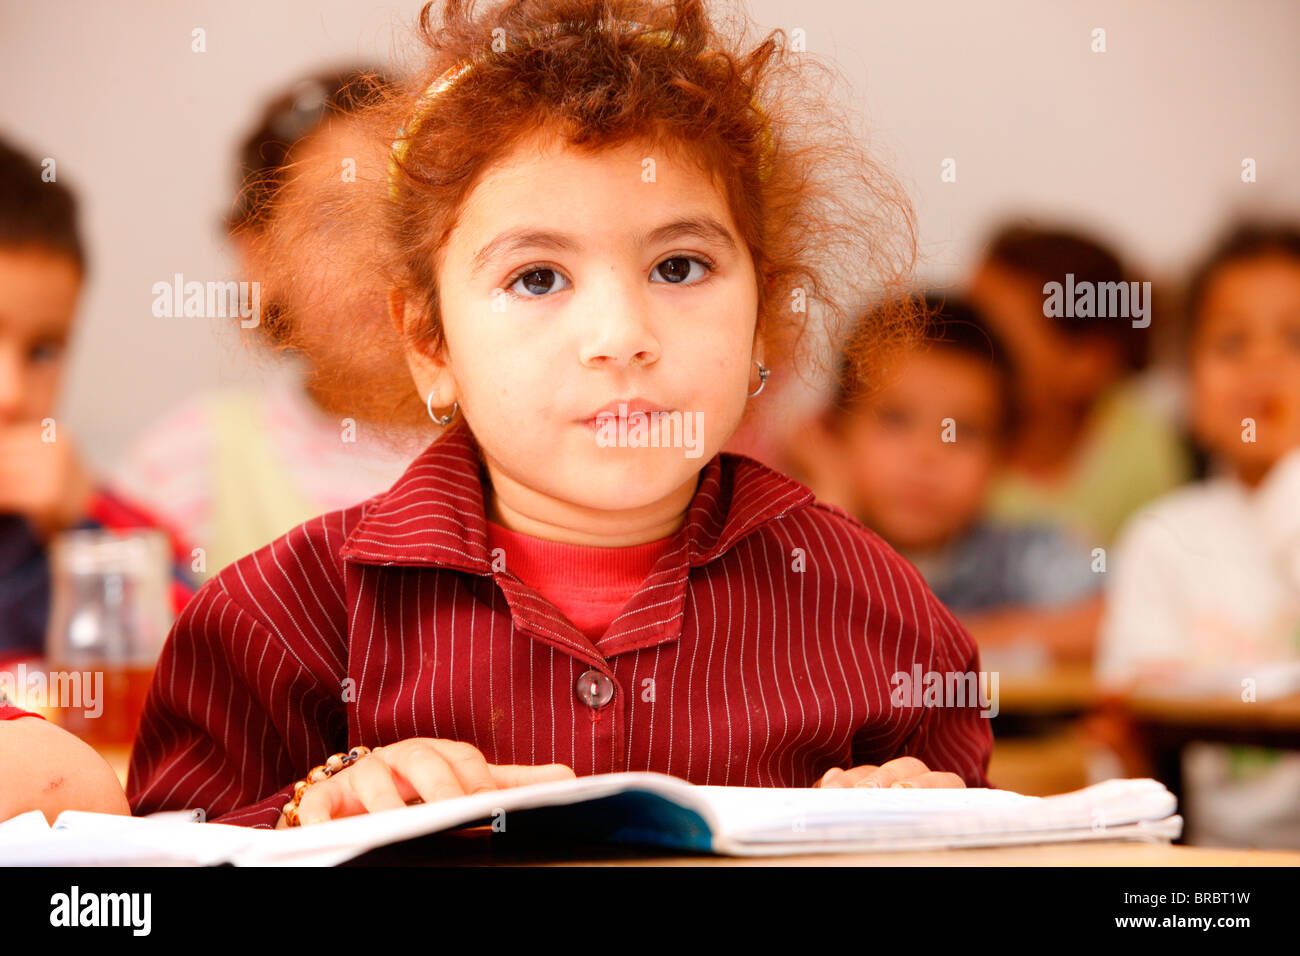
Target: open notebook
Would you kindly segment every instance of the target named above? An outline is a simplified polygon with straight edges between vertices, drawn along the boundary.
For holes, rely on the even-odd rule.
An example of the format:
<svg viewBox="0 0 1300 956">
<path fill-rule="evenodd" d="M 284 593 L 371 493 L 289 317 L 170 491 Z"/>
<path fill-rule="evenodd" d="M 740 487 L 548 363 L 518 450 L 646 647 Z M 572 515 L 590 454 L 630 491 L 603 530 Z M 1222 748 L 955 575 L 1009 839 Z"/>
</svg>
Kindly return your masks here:
<svg viewBox="0 0 1300 956">
<path fill-rule="evenodd" d="M 174 813 L 135 818 L 67 811 L 50 827 L 39 812 L 24 814 L 0 825 L 0 865 L 150 864 L 337 865 L 375 848 L 461 826 L 488 824 L 506 832 L 590 841 L 611 841 L 740 856 L 929 849 L 1092 840 L 1169 841 L 1182 831 L 1173 796 L 1159 783 L 1150 779 L 1110 780 L 1075 792 L 1049 797 L 1033 797 L 995 789 L 878 789 L 762 788 L 699 786 L 659 773 L 627 771 L 495 791 L 277 832 L 193 821 L 191 815 Z"/>
</svg>

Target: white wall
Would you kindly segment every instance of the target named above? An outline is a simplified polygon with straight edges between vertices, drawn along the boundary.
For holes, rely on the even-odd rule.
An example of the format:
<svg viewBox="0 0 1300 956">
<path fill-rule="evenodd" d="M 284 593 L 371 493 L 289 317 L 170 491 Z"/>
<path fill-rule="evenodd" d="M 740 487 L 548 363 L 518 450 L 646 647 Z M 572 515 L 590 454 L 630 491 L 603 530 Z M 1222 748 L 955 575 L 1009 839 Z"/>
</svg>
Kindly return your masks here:
<svg viewBox="0 0 1300 956">
<path fill-rule="evenodd" d="M 761 24 L 805 29 L 810 50 L 835 56 L 856 88 L 880 146 L 891 152 L 918 205 L 927 274 L 944 282 L 958 276 L 995 218 L 1006 212 L 1055 212 L 1107 230 L 1147 269 L 1167 273 L 1198 252 L 1228 212 L 1244 205 L 1300 213 L 1300 5 L 1289 0 L 1057 3 L 1032 0 L 751 0 L 750 9 Z M 223 278 L 233 269 L 217 226 L 233 192 L 233 153 L 264 97 L 304 70 L 338 60 L 385 58 L 421 4 L 396 0 L 279 0 L 268 2 L 1 0 L 0 19 L 0 130 L 42 156 L 51 156 L 81 195 L 93 267 L 63 409 L 93 463 L 105 467 L 135 431 L 195 389 L 268 373 L 208 320 L 153 318 L 151 285 L 178 272 L 197 279 Z M 1259 183 L 1240 183 L 1240 161 L 1248 155 L 1258 162 Z M 1106 29 L 1108 52 L 1090 53 L 1091 29 Z M 940 182 L 940 162 L 957 159 L 957 183 Z M 191 29 L 206 29 L 207 53 L 191 53 Z"/>
</svg>

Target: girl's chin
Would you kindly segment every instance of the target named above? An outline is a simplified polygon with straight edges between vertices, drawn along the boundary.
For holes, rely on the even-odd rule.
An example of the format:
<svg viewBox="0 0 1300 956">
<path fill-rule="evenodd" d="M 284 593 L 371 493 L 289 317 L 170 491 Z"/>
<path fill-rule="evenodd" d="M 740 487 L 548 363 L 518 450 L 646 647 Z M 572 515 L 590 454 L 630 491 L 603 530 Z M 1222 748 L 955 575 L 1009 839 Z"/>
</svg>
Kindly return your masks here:
<svg viewBox="0 0 1300 956">
<path fill-rule="evenodd" d="M 677 457 L 671 467 L 665 462 L 655 462 L 653 466 L 645 460 L 633 458 L 625 462 L 614 463 L 597 461 L 589 466 L 585 465 L 573 473 L 567 487 L 571 489 L 571 498 L 589 507 L 615 511 L 624 511 L 652 505 L 674 494 L 686 483 L 697 479 L 699 469 L 686 464 L 684 459 Z"/>
</svg>

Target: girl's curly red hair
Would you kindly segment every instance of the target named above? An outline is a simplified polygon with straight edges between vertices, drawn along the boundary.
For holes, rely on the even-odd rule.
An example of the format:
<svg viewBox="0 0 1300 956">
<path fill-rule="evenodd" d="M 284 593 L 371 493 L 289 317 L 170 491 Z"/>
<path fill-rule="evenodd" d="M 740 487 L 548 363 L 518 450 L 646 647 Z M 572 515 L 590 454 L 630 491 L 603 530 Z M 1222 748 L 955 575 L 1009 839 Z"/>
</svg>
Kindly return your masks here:
<svg viewBox="0 0 1300 956">
<path fill-rule="evenodd" d="M 576 148 L 596 150 L 633 141 L 686 150 L 715 180 L 753 257 L 758 283 L 758 323 L 768 365 L 776 372 L 830 372 L 836 348 L 847 347 L 847 374 L 854 382 L 866 381 L 882 350 L 913 334 L 915 322 L 907 308 L 873 310 L 874 335 L 845 338 L 876 298 L 904 302 L 916 256 L 915 219 L 909 200 L 892 176 L 871 156 L 850 117 L 835 107 L 847 99 L 834 66 L 800 50 L 783 29 L 752 40 L 753 24 L 727 0 L 445 0 L 426 4 L 418 20 L 422 62 L 407 82 L 392 91 L 378 90 L 358 117 L 387 158 L 398 130 L 407 130 L 391 184 L 385 161 L 347 187 L 295 190 L 296 202 L 282 201 L 276 216 L 294 243 L 312 243 L 324 201 L 333 216 L 346 216 L 364 272 L 357 280 L 401 290 L 423 319 L 406 333 L 409 343 L 431 352 L 444 344 L 437 279 L 439 256 L 477 179 L 521 138 L 540 129 L 557 132 Z M 345 403 L 362 417 L 404 425 L 425 417 L 424 406 L 408 382 L 394 382 L 387 394 L 350 395 Z M 432 100 L 424 94 L 449 69 L 468 62 L 473 67 Z M 357 356 L 392 339 L 357 330 Z M 666 30 L 674 42 L 645 42 Z M 710 17 L 726 6 L 729 16 Z"/>
</svg>

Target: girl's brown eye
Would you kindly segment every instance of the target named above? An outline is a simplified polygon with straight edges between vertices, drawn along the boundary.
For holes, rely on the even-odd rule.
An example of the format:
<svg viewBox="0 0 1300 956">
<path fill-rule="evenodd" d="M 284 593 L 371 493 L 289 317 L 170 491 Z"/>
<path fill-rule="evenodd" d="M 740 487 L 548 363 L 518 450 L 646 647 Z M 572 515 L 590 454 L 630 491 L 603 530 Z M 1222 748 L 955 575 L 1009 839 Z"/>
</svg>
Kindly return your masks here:
<svg viewBox="0 0 1300 956">
<path fill-rule="evenodd" d="M 685 284 L 688 280 L 699 281 L 709 270 L 709 266 L 701 260 L 689 257 L 675 257 L 664 261 L 655 267 L 654 272 L 663 277 L 666 282 L 674 284 Z M 699 273 L 692 279 L 691 271 L 694 266 L 699 266 Z"/>
<path fill-rule="evenodd" d="M 659 266 L 660 272 L 671 282 L 681 282 L 689 278 L 690 268 L 690 261 L 683 258 L 674 258 L 666 261 Z"/>
<path fill-rule="evenodd" d="M 518 294 L 535 297 L 544 296 L 551 292 L 556 290 L 559 277 L 555 270 L 549 269 L 535 269 L 521 275 L 511 285 L 511 289 Z M 518 288 L 522 285 L 522 289 Z"/>
</svg>

